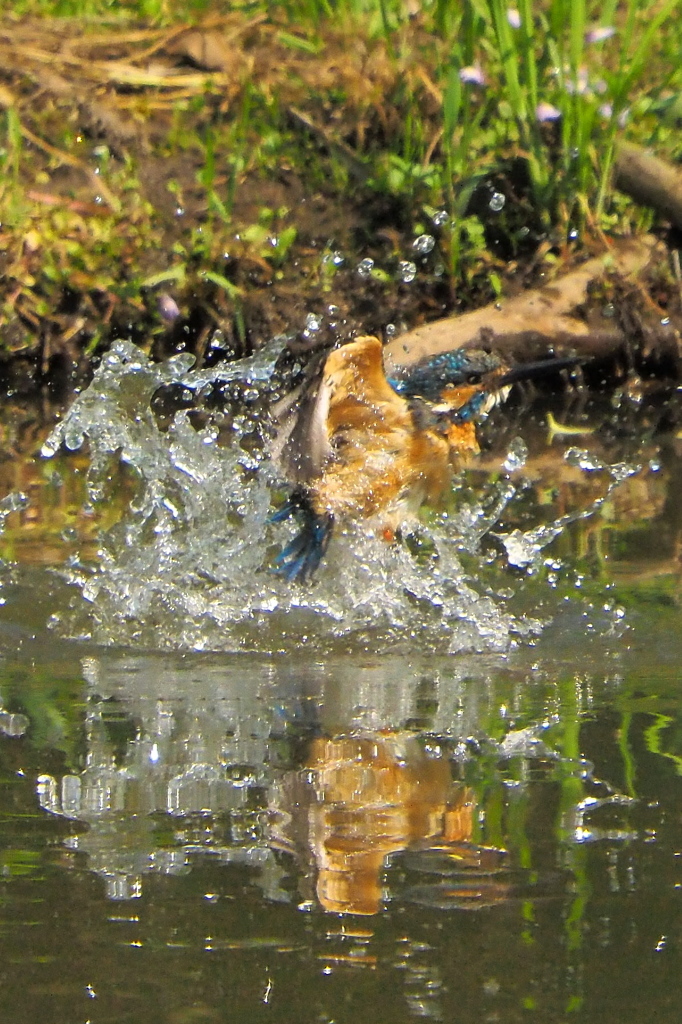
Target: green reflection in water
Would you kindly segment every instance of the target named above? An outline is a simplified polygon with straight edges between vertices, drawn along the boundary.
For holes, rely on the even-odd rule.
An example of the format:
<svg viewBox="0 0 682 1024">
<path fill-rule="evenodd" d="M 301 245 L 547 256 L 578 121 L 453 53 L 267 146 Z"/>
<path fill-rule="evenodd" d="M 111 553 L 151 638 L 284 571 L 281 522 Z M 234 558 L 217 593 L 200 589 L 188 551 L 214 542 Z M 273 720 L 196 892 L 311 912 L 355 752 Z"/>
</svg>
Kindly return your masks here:
<svg viewBox="0 0 682 1024">
<path fill-rule="evenodd" d="M 662 925 L 657 903 L 673 896 L 675 877 L 669 866 L 652 877 L 651 867 L 671 862 L 682 838 L 679 820 L 653 845 L 644 841 L 647 827 L 668 816 L 680 795 L 678 776 L 656 770 L 670 762 L 655 749 L 671 717 L 633 711 L 628 736 L 632 763 L 647 755 L 649 788 L 657 790 L 658 809 L 644 801 L 599 806 L 581 818 L 583 801 L 606 794 L 585 760 L 593 757 L 615 796 L 623 769 L 621 726 L 614 728 L 609 679 L 594 677 L 588 700 L 582 676 L 550 681 L 520 664 L 494 669 L 470 662 L 458 687 L 447 663 L 387 667 L 237 662 L 233 660 L 88 654 L 87 680 L 69 691 L 76 669 L 55 692 L 46 667 L 12 672 L 13 689 L 2 688 L 4 704 L 17 714 L 72 699 L 71 728 L 82 734 L 75 766 L 30 726 L 25 735 L 0 739 L 5 786 L 0 787 L 2 811 L 15 811 L 2 843 L 6 893 L 2 940 L 12 945 L 15 981 L 1 997 L 13 1020 L 71 1019 L 79 1011 L 87 984 L 98 994 L 91 1004 L 102 1020 L 179 1020 L 198 1007 L 206 1020 L 223 1020 L 226 998 L 239 1018 L 259 1019 L 273 1008 L 280 1020 L 352 1020 L 360 1008 L 380 1019 L 479 1019 L 483 1004 L 514 1021 L 530 1011 L 558 1024 L 570 1012 L 590 1021 L 623 1019 L 621 1000 L 607 1013 L 595 987 L 600 970 L 619 981 L 645 953 Z M 320 871 L 335 870 L 333 898 L 354 904 L 356 913 L 324 912 L 316 894 Z M 34 779 L 47 774 L 57 780 L 61 815 L 37 810 Z M 376 869 L 383 893 L 373 915 L 365 913 L 373 880 L 357 867 L 359 857 Z M 429 720 L 420 731 L 400 724 L 423 715 L 424 672 L 431 672 Z M 648 983 L 631 1005 L 632 1017 L 654 996 Z M 634 871 L 629 894 L 608 888 L 609 870 L 624 884 Z M 576 841 L 577 827 L 603 831 L 593 842 Z M 667 918 L 668 943 L 679 942 L 679 929 Z M 674 965 L 668 975 L 657 972 L 657 985 L 674 984 Z M 543 722 L 548 706 L 555 712 L 551 726 Z M 164 974 L 163 994 L 153 975 Z M 127 891 L 119 879 L 129 870 Z"/>
<path fill-rule="evenodd" d="M 183 1021 L 355 1022 L 361 1013 L 383 1020 L 525 1021 L 531 1013 L 545 1024 L 563 1024 L 568 1014 L 590 1023 L 678 1019 L 682 825 L 679 569 L 679 464 L 669 448 L 661 470 L 641 471 L 596 516 L 568 527 L 551 551 L 574 568 L 554 585 L 549 564 L 527 581 L 528 604 L 553 593 L 548 615 L 567 607 L 534 646 L 503 658 L 442 658 L 416 650 L 407 657 L 289 655 L 264 659 L 135 653 L 58 643 L 40 627 L 51 611 L 69 599 L 44 572 L 3 576 L 0 684 L 0 925 L 6 964 L 0 988 L 2 1017 L 20 1024 L 78 1020 L 178 1024 Z M 83 511 L 82 473 L 77 457 L 46 465 L 31 456 L 10 487 L 31 492 L 35 519 L 18 512 L 8 519 L 2 554 L 31 565 L 57 564 L 76 551 L 91 558 L 99 525 Z M 564 461 L 538 453 L 524 506 L 510 513 L 505 528 L 528 528 L 549 502 L 554 516 L 594 498 L 599 480 L 568 475 Z M 117 522 L 128 500 L 123 489 L 105 513 Z M 604 604 L 628 606 L 623 632 L 620 617 L 599 614 Z"/>
</svg>

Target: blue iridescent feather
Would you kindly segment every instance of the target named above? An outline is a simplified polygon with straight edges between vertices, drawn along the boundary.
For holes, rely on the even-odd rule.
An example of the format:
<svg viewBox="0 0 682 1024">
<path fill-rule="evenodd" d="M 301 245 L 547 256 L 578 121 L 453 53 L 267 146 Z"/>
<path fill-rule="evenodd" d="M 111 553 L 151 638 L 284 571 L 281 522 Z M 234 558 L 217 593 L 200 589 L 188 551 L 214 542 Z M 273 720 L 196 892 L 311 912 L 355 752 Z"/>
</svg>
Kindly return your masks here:
<svg viewBox="0 0 682 1024">
<path fill-rule="evenodd" d="M 305 495 L 299 492 L 292 495 L 283 506 L 270 517 L 271 522 L 281 522 L 296 516 L 301 522 L 301 529 L 276 557 L 274 572 L 290 581 L 305 581 L 315 573 L 326 551 L 333 528 L 333 517 L 329 514 L 319 514 L 313 509 Z"/>
<path fill-rule="evenodd" d="M 437 401 L 445 387 L 477 383 L 488 374 L 501 368 L 501 363 L 497 356 L 481 350 L 454 349 L 425 359 L 404 370 L 399 377 L 390 378 L 389 382 L 396 392 L 406 398 L 420 397 L 433 401 Z"/>
</svg>

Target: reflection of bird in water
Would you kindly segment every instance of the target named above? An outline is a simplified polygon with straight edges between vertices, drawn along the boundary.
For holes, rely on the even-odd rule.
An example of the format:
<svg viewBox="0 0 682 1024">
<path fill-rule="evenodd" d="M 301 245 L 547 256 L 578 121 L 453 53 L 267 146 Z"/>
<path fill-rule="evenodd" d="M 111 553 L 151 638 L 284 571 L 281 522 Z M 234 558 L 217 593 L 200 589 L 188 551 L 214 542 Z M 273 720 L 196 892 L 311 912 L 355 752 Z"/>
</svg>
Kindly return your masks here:
<svg viewBox="0 0 682 1024">
<path fill-rule="evenodd" d="M 407 515 L 415 513 L 423 503 L 436 504 L 446 493 L 453 473 L 479 451 L 474 424 L 499 398 L 504 398 L 513 381 L 572 364 L 572 360 L 549 360 L 508 369 L 497 357 L 485 351 L 460 349 L 443 353 L 415 365 L 400 378 L 388 380 L 384 370 L 380 340 L 366 335 L 331 352 L 324 362 L 315 388 L 308 388 L 286 399 L 277 410 L 281 427 L 273 452 L 286 478 L 297 488 L 273 519 L 278 522 L 297 515 L 302 529 L 278 556 L 278 571 L 289 579 L 307 579 L 314 573 L 325 551 L 336 519 L 368 518 L 381 513 L 383 529 L 389 534 Z"/>
<path fill-rule="evenodd" d="M 470 859 L 475 805 L 472 790 L 454 781 L 448 759 L 427 757 L 415 735 L 400 732 L 374 732 L 361 736 L 344 736 L 333 739 L 319 738 L 312 743 L 306 765 L 312 776 L 316 799 L 308 814 L 309 840 L 317 868 L 317 896 L 326 911 L 367 915 L 378 913 L 382 899 L 382 874 L 388 856 L 408 848 L 424 846 L 446 851 L 452 856 Z"/>
</svg>

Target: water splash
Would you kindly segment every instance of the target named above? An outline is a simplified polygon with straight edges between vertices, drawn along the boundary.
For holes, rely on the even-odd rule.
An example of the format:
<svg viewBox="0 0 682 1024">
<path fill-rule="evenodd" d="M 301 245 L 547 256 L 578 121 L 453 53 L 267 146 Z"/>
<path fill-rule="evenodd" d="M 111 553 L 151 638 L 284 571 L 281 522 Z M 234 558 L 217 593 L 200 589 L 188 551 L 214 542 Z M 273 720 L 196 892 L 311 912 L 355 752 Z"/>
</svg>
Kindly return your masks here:
<svg viewBox="0 0 682 1024">
<path fill-rule="evenodd" d="M 541 565 L 544 549 L 571 524 L 590 517 L 602 507 L 617 486 L 640 470 L 640 466 L 622 462 L 610 464 L 598 458 L 595 454 L 582 449 L 570 448 L 564 456 L 567 463 L 577 467 L 586 472 L 604 472 L 609 480 L 604 494 L 593 500 L 586 508 L 569 512 L 550 523 L 540 525 L 527 531 L 516 529 L 510 533 L 497 535 L 505 548 L 510 565 L 519 568 L 537 569 Z M 511 464 L 509 455 L 506 464 Z"/>
<path fill-rule="evenodd" d="M 29 505 L 29 499 L 25 493 L 17 491 L 13 491 L 6 495 L 0 502 L 0 533 L 3 531 L 6 519 L 11 513 L 25 510 Z"/>
<path fill-rule="evenodd" d="M 500 478 L 484 504 L 463 506 L 457 514 L 444 515 L 429 527 L 429 557 L 414 556 L 407 545 L 389 545 L 366 523 L 337 530 L 324 563 L 311 586 L 292 585 L 270 572 L 275 554 L 290 536 L 290 526 L 270 523 L 273 489 L 279 485 L 264 444 L 269 427 L 262 402 L 244 403 L 229 421 L 206 398 L 233 382 L 260 400 L 266 392 L 285 339 L 277 339 L 252 358 L 192 371 L 193 356 L 180 354 L 159 365 L 130 343 L 119 340 L 101 364 L 90 387 L 81 394 L 42 448 L 47 458 L 62 447 L 75 452 L 87 442 L 89 450 L 88 500 L 95 512 L 108 505 L 123 477 L 134 479 L 134 495 L 118 522 L 101 535 L 97 561 L 91 565 L 75 558 L 64 571 L 67 581 L 79 589 L 68 612 L 53 616 L 52 626 L 62 635 L 113 643 L 172 649 L 277 651 L 299 644 L 334 646 L 341 637 L 377 651 L 402 641 L 452 652 L 473 651 L 504 652 L 538 627 L 532 620 L 516 619 L 496 597 L 461 567 L 461 551 L 476 553 L 481 539 L 493 527 L 518 490 L 508 477 Z M 155 393 L 172 385 L 203 414 L 199 427 L 186 408 L 175 412 L 164 430 L 153 411 Z M 517 444 L 509 454 L 509 470 L 520 467 L 526 452 Z"/>
</svg>

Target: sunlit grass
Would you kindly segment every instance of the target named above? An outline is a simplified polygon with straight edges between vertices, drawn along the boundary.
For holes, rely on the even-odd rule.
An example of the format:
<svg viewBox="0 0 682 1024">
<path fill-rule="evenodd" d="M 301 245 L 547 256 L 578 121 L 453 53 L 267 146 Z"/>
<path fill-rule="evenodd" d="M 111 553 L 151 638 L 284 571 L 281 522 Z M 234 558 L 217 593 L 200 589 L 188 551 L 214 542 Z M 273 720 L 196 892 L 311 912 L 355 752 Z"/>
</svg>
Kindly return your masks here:
<svg viewBox="0 0 682 1024">
<path fill-rule="evenodd" d="M 132 20 L 164 21 L 175 18 L 180 19 L 192 18 L 206 13 L 216 6 L 209 0 L 11 0 L 3 10 L 4 14 L 39 17 L 89 19 L 114 23 Z"/>
<path fill-rule="evenodd" d="M 306 63 L 309 78 L 300 85 L 300 101 L 324 130 L 325 110 L 343 114 L 337 147 L 333 126 L 315 157 L 309 139 L 301 145 L 293 135 L 276 68 L 263 77 L 243 78 L 238 97 L 215 116 L 215 94 L 197 94 L 185 113 L 176 114 L 165 144 L 169 156 L 180 145 L 198 159 L 197 181 L 206 194 L 203 240 L 196 253 L 190 244 L 187 259 L 204 260 L 233 228 L 235 201 L 241 183 L 248 174 L 270 174 L 283 160 L 305 178 L 341 193 L 361 188 L 390 197 L 417 232 L 434 231 L 452 289 L 476 283 L 480 295 L 498 292 L 503 263 L 540 249 L 568 252 L 576 239 L 609 231 L 628 232 L 638 222 L 623 200 L 613 197 L 610 180 L 618 138 L 622 136 L 675 151 L 674 119 L 659 116 L 681 91 L 682 23 L 674 18 L 680 0 L 593 3 L 588 0 L 516 0 L 516 7 L 503 0 L 422 0 L 421 4 L 404 0 L 263 0 L 242 7 L 244 21 L 262 15 L 278 44 Z M 123 22 L 161 27 L 238 15 L 241 8 L 208 0 L 12 0 L 4 16 L 84 19 L 115 31 Z M 0 96 L 0 169 L 4 176 L 0 202 L 3 223 L 21 220 L 22 127 L 35 112 L 3 102 Z M 374 82 L 340 77 L 331 87 L 327 70 L 331 61 L 340 67 L 356 45 L 365 46 L 378 73 Z M 260 235 L 272 212 L 265 209 L 252 225 L 238 225 L 242 239 Z M 278 265 L 286 259 L 296 224 L 287 222 L 284 248 L 272 255 Z"/>
</svg>

